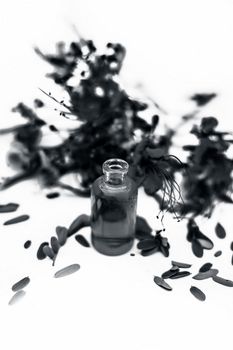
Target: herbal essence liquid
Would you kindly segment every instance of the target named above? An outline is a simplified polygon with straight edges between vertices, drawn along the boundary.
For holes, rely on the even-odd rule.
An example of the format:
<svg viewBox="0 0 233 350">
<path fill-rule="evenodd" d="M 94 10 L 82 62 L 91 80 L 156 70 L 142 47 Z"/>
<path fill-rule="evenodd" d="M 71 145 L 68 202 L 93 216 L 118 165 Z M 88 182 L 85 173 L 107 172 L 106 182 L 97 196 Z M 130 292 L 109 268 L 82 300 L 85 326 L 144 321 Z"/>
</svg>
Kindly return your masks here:
<svg viewBox="0 0 233 350">
<path fill-rule="evenodd" d="M 96 180 L 92 185 L 91 198 L 91 216 L 92 238 L 92 243 L 96 250 L 103 254 L 112 256 L 123 254 L 130 250 L 133 244 L 135 233 L 137 194 L 137 187 L 134 181 L 127 176 L 129 166 L 128 163 L 120 159 L 109 159 L 103 165 L 103 175 Z"/>
</svg>

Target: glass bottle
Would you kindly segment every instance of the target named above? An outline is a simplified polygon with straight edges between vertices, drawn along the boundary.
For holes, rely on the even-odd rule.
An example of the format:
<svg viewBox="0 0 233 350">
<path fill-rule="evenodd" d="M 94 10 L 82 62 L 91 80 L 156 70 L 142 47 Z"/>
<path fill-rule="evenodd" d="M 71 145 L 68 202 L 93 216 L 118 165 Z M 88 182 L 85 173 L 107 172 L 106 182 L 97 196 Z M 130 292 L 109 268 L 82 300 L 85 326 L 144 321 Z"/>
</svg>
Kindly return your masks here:
<svg viewBox="0 0 233 350">
<path fill-rule="evenodd" d="M 112 256 L 123 254 L 130 250 L 133 244 L 135 233 L 137 194 L 137 187 L 134 181 L 127 176 L 129 166 L 126 161 L 119 159 L 109 159 L 103 163 L 103 175 L 100 177 L 93 183 L 91 193 L 91 216 L 92 238 L 92 243 L 96 250 L 103 254 Z"/>
</svg>

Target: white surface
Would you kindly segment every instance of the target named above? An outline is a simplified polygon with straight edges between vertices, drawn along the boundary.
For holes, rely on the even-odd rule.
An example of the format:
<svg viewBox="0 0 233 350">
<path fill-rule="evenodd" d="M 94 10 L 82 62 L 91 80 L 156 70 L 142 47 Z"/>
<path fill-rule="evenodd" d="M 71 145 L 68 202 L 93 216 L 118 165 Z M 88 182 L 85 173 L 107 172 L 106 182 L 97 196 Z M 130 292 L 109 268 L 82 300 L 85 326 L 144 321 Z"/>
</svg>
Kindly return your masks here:
<svg viewBox="0 0 233 350">
<path fill-rule="evenodd" d="M 192 256 L 190 245 L 186 240 L 185 222 L 177 223 L 169 217 L 165 218 L 166 233 L 171 243 L 171 256 L 166 259 L 159 254 L 144 258 L 139 255 L 132 257 L 128 254 L 115 258 L 104 257 L 91 249 L 80 247 L 72 237 L 59 254 L 55 267 L 48 261 L 37 261 L 36 256 L 38 245 L 52 236 L 57 225 L 67 225 L 80 213 L 89 213 L 89 200 L 76 198 L 65 193 L 57 199 L 47 200 L 35 182 L 26 182 L 0 193 L 1 203 L 13 201 L 21 203 L 16 214 L 31 214 L 28 222 L 6 227 L 1 224 L 15 214 L 1 214 L 0 277 L 1 331 L 0 348 L 5 350 L 22 349 L 116 350 L 123 349 L 131 350 L 206 349 L 230 349 L 232 341 L 231 328 L 233 318 L 232 289 L 216 284 L 210 280 L 194 281 L 190 277 L 172 281 L 173 291 L 168 293 L 153 283 L 153 275 L 158 275 L 169 268 L 171 259 L 194 263 L 190 271 L 195 273 L 204 262 L 210 261 L 219 269 L 221 276 L 233 279 L 233 268 L 230 262 L 231 222 L 232 206 L 218 207 L 211 221 L 200 221 L 201 229 L 214 240 L 215 248 L 211 251 L 206 251 L 203 260 Z M 130 1 L 17 1 L 9 0 L 2 5 L 0 26 L 2 51 L 1 58 L 1 127 L 13 124 L 22 120 L 10 113 L 10 108 L 20 101 L 30 102 L 33 97 L 40 97 L 37 86 L 53 90 L 55 86 L 42 77 L 50 68 L 34 55 L 31 45 L 36 45 L 49 50 L 55 41 L 61 39 L 72 40 L 75 36 L 68 24 L 75 23 L 83 35 L 94 39 L 101 45 L 109 41 L 121 41 L 129 49 L 122 78 L 129 84 L 144 83 L 147 92 L 159 102 L 168 111 L 170 123 L 178 116 L 193 109 L 193 104 L 185 101 L 194 92 L 219 92 L 219 97 L 203 109 L 203 115 L 215 115 L 221 120 L 221 126 L 232 130 L 233 52 L 231 43 L 233 30 L 233 4 L 230 0 L 172 1 Z M 31 283 L 25 289 L 27 293 L 24 299 L 12 308 L 7 305 L 12 295 L 11 287 L 14 282 L 27 275 L 31 277 Z M 158 209 L 153 200 L 140 193 L 138 213 L 145 216 L 153 226 Z M 78 262 L 81 266 L 80 272 L 59 280 L 52 278 L 55 271 L 69 264 Z M 1 137 L 0 142 L 1 175 L 6 175 L 8 171 L 4 161 L 5 151 L 9 146 L 9 137 Z M 200 287 L 207 295 L 206 303 L 202 303 L 193 298 L 189 291 L 191 284 Z M 224 224 L 228 234 L 225 240 L 215 238 L 214 227 L 218 220 Z M 27 251 L 22 246 L 27 239 L 32 239 L 32 245 Z M 214 252 L 220 248 L 225 253 L 219 258 L 213 258 Z"/>
</svg>

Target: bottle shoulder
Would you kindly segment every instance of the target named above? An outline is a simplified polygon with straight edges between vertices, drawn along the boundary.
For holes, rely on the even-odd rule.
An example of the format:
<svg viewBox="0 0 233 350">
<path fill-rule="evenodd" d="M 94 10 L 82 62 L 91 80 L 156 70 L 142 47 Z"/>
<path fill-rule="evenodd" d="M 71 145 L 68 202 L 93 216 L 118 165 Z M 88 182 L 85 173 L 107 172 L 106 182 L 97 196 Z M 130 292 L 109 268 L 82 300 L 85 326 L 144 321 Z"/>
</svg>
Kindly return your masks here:
<svg viewBox="0 0 233 350">
<path fill-rule="evenodd" d="M 127 175 L 123 184 L 119 186 L 111 186 L 106 183 L 105 180 L 104 176 L 100 176 L 100 177 L 96 179 L 92 185 L 92 192 L 96 194 L 111 195 L 119 195 L 124 193 L 127 194 L 133 194 L 137 195 L 137 186 L 134 180 L 133 180 L 129 177 Z"/>
</svg>

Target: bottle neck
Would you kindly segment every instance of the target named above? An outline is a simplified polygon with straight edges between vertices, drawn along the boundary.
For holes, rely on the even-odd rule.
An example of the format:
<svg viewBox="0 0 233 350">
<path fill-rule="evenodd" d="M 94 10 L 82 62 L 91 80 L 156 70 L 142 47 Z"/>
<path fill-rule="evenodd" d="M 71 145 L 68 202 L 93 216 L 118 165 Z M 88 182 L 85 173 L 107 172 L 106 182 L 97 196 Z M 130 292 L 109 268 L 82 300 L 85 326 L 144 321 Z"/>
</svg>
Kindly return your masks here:
<svg viewBox="0 0 233 350">
<path fill-rule="evenodd" d="M 106 172 L 104 175 L 104 180 L 107 185 L 112 186 L 121 186 L 125 184 L 126 176 L 126 174 L 118 172 L 119 173 L 111 172 Z"/>
<path fill-rule="evenodd" d="M 123 160 L 119 159 L 108 159 L 103 165 L 104 181 L 106 185 L 111 187 L 120 188 L 124 187 L 126 185 L 126 181 L 128 169 L 128 163 Z"/>
</svg>

